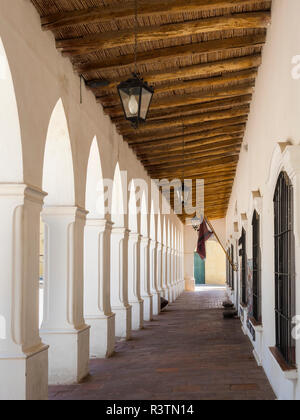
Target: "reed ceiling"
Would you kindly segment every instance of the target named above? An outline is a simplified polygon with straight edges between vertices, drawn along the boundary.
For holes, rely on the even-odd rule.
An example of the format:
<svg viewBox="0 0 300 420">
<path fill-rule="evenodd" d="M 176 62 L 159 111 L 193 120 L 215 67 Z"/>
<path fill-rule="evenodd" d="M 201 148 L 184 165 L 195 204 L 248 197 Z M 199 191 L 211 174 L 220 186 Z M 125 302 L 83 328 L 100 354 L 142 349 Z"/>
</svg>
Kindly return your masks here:
<svg viewBox="0 0 300 420">
<path fill-rule="evenodd" d="M 105 86 L 92 89 L 97 99 L 144 166 L 151 178 L 182 178 L 183 170 L 182 148 L 185 141 L 185 157 L 184 172 L 185 178 L 205 180 L 205 211 L 208 218 L 213 219 L 225 217 L 229 201 L 252 98 L 258 68 L 261 63 L 261 54 L 270 20 L 271 1 L 239 0 L 138 0 L 138 45 L 137 64 L 138 72 L 156 89 L 147 123 L 135 131 L 124 118 L 116 88 L 120 81 L 128 79 L 134 70 L 134 46 L 135 6 L 133 0 L 31 0 L 40 15 L 43 29 L 54 32 L 57 47 L 62 54 L 69 57 L 75 69 L 88 82 L 101 79 Z"/>
</svg>

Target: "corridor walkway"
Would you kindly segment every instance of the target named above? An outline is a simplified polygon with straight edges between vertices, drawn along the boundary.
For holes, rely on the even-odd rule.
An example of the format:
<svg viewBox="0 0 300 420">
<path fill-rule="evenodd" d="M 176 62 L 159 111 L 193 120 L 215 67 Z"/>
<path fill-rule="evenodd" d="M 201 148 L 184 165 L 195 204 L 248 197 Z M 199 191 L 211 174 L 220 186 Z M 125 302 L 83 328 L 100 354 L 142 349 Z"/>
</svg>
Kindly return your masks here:
<svg viewBox="0 0 300 420">
<path fill-rule="evenodd" d="M 276 399 L 262 369 L 258 367 L 252 355 L 250 341 L 242 334 L 240 320 L 222 320 L 222 302 L 225 294 L 223 289 L 205 289 L 195 293 L 185 293 L 171 306 L 151 323 L 147 323 L 143 331 L 135 333 L 131 341 L 118 343 L 115 357 L 108 360 L 91 360 L 91 375 L 83 384 L 70 386 L 50 387 L 50 399 L 127 400 L 217 400 L 221 399 L 236 400 L 269 400 Z"/>
</svg>

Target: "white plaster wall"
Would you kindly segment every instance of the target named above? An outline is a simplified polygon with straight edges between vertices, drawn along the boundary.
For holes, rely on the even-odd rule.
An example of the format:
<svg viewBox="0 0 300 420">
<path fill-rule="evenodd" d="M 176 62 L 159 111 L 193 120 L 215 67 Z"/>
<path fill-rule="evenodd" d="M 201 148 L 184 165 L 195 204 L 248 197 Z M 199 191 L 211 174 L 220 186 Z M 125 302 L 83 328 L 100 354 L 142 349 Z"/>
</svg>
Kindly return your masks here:
<svg viewBox="0 0 300 420">
<path fill-rule="evenodd" d="M 210 239 L 206 244 L 206 250 L 207 256 L 205 264 L 205 283 L 212 285 L 226 285 L 226 257 L 224 252 L 220 244 L 214 239 Z"/>
<path fill-rule="evenodd" d="M 228 241 L 234 241 L 241 230 L 243 224 L 247 232 L 247 250 L 248 258 L 252 258 L 251 241 L 251 228 L 252 214 L 254 206 L 251 192 L 259 190 L 262 196 L 261 229 L 262 262 L 263 324 L 263 366 L 279 399 L 300 399 L 300 383 L 284 379 L 269 351 L 269 347 L 275 345 L 274 306 L 274 269 L 273 246 L 273 206 L 272 199 L 275 185 L 268 183 L 270 169 L 273 153 L 277 143 L 289 141 L 293 145 L 300 145 L 300 80 L 293 80 L 291 74 L 293 57 L 300 54 L 300 32 L 299 27 L 300 5 L 299 0 L 273 0 L 272 23 L 268 30 L 267 41 L 263 51 L 263 62 L 259 71 L 244 142 L 248 150 L 244 146 L 241 153 L 226 220 L 226 236 Z M 297 305 L 299 310 L 300 306 L 299 283 L 299 272 L 297 272 Z M 297 361 L 300 362 L 299 343 L 297 343 Z M 234 232 L 234 222 L 238 222 L 238 232 Z M 299 250 L 297 247 L 296 261 L 300 259 Z M 240 216 L 245 213 L 248 219 Z"/>
</svg>

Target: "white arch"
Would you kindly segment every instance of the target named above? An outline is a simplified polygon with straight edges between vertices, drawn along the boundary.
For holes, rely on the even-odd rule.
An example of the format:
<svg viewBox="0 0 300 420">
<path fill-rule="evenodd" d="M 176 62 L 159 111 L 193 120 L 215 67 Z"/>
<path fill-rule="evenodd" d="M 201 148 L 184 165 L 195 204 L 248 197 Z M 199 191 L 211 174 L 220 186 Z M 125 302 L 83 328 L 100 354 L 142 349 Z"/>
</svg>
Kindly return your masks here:
<svg viewBox="0 0 300 420">
<path fill-rule="evenodd" d="M 138 231 L 137 215 L 136 194 L 136 189 L 134 181 L 132 180 L 129 187 L 130 195 L 128 207 L 129 211 L 128 224 L 129 230 L 133 233 L 137 233 Z"/>
<path fill-rule="evenodd" d="M 4 47 L 4 46 L 0 37 L 0 127 L 1 131 L 0 140 L 0 182 L 5 183 L 19 183 L 23 182 L 23 166 L 22 149 L 21 134 L 19 120 L 19 116 L 12 77 Z"/>
<path fill-rule="evenodd" d="M 60 98 L 52 113 L 48 129 L 44 158 L 43 177 L 43 190 L 49 194 L 45 200 L 45 205 L 56 206 L 71 206 L 75 205 L 75 194 L 74 179 L 73 160 L 68 126 L 63 104 Z"/>
<path fill-rule="evenodd" d="M 86 209 L 89 213 L 88 218 L 104 218 L 105 213 L 104 204 L 104 194 L 103 179 L 101 165 L 100 155 L 96 136 L 93 140 L 91 147 L 90 152 L 87 170 L 86 193 Z"/>
<path fill-rule="evenodd" d="M 124 219 L 124 201 L 122 181 L 121 173 L 119 165 L 119 163 L 117 163 L 115 170 L 113 186 L 112 199 L 112 209 L 111 214 L 113 224 L 114 222 L 114 227 L 124 227 L 125 220 Z"/>
</svg>

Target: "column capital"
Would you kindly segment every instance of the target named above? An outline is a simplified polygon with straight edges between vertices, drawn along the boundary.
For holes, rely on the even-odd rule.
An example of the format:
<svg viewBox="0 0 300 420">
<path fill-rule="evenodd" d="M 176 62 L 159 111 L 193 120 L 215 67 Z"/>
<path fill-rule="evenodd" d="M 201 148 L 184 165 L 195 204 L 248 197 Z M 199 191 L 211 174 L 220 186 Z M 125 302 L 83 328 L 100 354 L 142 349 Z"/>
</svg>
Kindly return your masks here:
<svg viewBox="0 0 300 420">
<path fill-rule="evenodd" d="M 118 234 L 122 235 L 122 233 L 125 237 L 125 235 L 129 235 L 130 234 L 130 230 L 128 228 L 120 227 L 114 227 L 113 225 L 112 229 L 112 233 L 114 234 Z"/>
<path fill-rule="evenodd" d="M 142 236 L 138 233 L 134 232 L 130 232 L 129 234 L 129 238 L 137 241 L 137 243 L 140 239 L 141 241 Z"/>
<path fill-rule="evenodd" d="M 146 242 L 149 246 L 150 240 L 150 238 L 145 236 L 141 235 L 141 242 L 145 244 Z"/>
<path fill-rule="evenodd" d="M 86 210 L 80 207 L 74 206 L 48 206 L 44 208 L 42 212 L 43 216 L 67 216 L 76 218 L 77 217 L 85 220 L 88 213 Z"/>
<path fill-rule="evenodd" d="M 0 184 L 0 196 L 15 197 L 22 197 L 27 199 L 38 204 L 43 204 L 44 199 L 48 194 L 37 187 L 30 185 L 24 184 L 8 183 L 6 184 Z"/>
<path fill-rule="evenodd" d="M 99 219 L 87 218 L 86 222 L 86 226 L 95 227 L 97 227 L 104 231 L 107 230 L 107 231 L 111 231 L 113 227 L 114 224 L 106 219 Z"/>
</svg>

